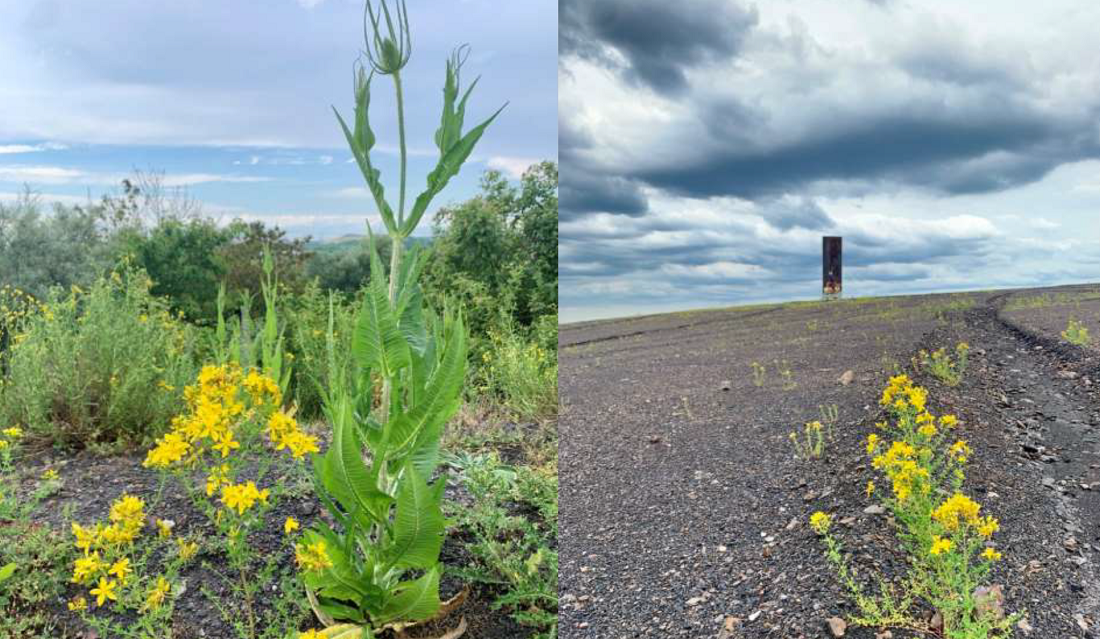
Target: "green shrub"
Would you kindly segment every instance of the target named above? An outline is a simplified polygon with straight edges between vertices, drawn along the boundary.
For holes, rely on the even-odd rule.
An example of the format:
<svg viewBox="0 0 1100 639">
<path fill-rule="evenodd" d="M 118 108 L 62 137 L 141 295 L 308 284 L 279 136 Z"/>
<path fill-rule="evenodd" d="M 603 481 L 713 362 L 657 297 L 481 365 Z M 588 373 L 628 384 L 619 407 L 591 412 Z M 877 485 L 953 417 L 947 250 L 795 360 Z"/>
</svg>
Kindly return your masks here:
<svg viewBox="0 0 1100 639">
<path fill-rule="evenodd" d="M 295 362 L 293 392 L 301 418 L 307 419 L 321 417 L 323 413 L 322 388 L 331 388 L 341 380 L 350 378 L 352 367 L 350 353 L 355 321 L 354 305 L 347 302 L 344 295 L 336 291 L 325 292 L 317 282 L 309 282 L 302 293 L 293 300 L 290 308 L 291 348 Z M 330 318 L 332 322 L 333 349 L 330 356 L 328 341 Z"/>
<path fill-rule="evenodd" d="M 547 339 L 528 339 L 507 322 L 503 322 L 503 327 L 489 330 L 490 346 L 482 355 L 482 364 L 480 374 L 484 381 L 483 389 L 501 400 L 503 405 L 521 419 L 538 419 L 556 415 L 558 400 L 556 348 L 548 349 L 541 344 Z M 543 333 L 547 331 L 544 321 L 540 326 Z"/>
<path fill-rule="evenodd" d="M 12 339 L 4 382 L 0 389 L 0 424 L 24 426 L 30 439 L 76 448 L 97 444 L 141 444 L 162 433 L 182 405 L 182 388 L 197 370 L 194 361 L 195 331 L 170 313 L 166 302 L 149 294 L 151 282 L 142 270 L 119 269 L 93 283 L 86 292 L 75 286 L 68 292 L 54 287 L 42 302 L 39 312 L 24 321 L 24 331 Z"/>
</svg>

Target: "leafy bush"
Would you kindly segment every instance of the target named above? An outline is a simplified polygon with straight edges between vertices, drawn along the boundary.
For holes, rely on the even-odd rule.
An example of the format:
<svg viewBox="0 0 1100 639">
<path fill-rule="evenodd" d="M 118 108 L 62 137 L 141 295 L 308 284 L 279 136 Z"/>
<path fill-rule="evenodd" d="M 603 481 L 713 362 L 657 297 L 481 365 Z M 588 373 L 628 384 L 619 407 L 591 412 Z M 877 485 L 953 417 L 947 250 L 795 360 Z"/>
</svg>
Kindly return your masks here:
<svg viewBox="0 0 1100 639">
<path fill-rule="evenodd" d="M 503 405 L 521 419 L 537 419 L 556 415 L 558 399 L 556 348 L 551 350 L 545 349 L 539 340 L 527 340 L 512 326 L 506 323 L 503 328 L 490 329 L 490 347 L 482 355 L 481 375 L 484 380 L 483 390 L 498 398 Z"/>
<path fill-rule="evenodd" d="M 37 298 L 44 297 L 51 286 L 69 287 L 73 285 L 86 286 L 109 268 L 112 261 L 112 249 L 100 225 L 101 218 L 95 212 L 79 208 L 56 206 L 51 214 L 44 214 L 37 199 L 28 193 L 11 205 L 0 204 L 0 282 L 22 290 Z"/>
<path fill-rule="evenodd" d="M 24 426 L 30 438 L 76 448 L 97 444 L 134 444 L 148 441 L 161 434 L 182 406 L 181 388 L 195 372 L 195 331 L 170 313 L 166 302 L 151 295 L 149 278 L 140 270 L 120 269 L 94 282 L 86 292 L 75 286 L 69 291 L 52 288 L 37 313 L 26 319 L 23 332 L 14 338 L 7 359 L 7 371 L 0 393 L 0 422 Z"/>
</svg>

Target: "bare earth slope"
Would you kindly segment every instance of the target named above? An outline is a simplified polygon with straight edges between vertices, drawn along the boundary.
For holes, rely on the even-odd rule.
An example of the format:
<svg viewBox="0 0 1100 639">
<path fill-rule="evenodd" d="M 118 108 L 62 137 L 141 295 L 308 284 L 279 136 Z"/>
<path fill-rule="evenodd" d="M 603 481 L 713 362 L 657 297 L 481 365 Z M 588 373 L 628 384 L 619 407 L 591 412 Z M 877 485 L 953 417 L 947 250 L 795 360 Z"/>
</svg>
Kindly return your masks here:
<svg viewBox="0 0 1100 639">
<path fill-rule="evenodd" d="M 930 390 L 933 411 L 957 413 L 976 453 L 966 485 L 1003 525 L 997 537 L 1004 556 L 992 578 L 1005 586 L 1006 609 L 1027 611 L 1033 637 L 1100 637 L 1100 351 L 1065 345 L 1056 331 L 1031 318 L 1026 325 L 1001 315 L 1011 300 L 1043 293 L 1096 298 L 1097 287 L 1064 287 L 1057 289 L 806 303 L 676 314 L 562 326 L 560 341 L 561 636 L 565 638 L 674 637 L 826 637 L 825 618 L 851 613 L 806 521 L 814 510 L 826 510 L 842 521 L 838 532 L 857 567 L 893 573 L 901 560 L 884 516 L 862 512 L 872 503 L 861 491 L 872 474 L 860 444 L 879 416 L 877 400 L 887 376 L 921 350 L 968 341 L 972 347 L 971 368 L 960 386 L 948 390 L 933 379 L 917 376 Z M 836 404 L 840 419 L 823 460 L 799 461 L 793 456 L 787 433 L 818 415 L 819 406 Z M 1056 327 L 1064 311 L 1052 301 L 1047 323 Z M 875 637 L 872 629 L 849 629 L 847 637 Z M 837 380 L 850 369 L 855 381 L 843 385 Z M 1100 335 L 1095 317 L 1090 332 Z M 753 362 L 765 371 L 754 376 Z"/>
</svg>

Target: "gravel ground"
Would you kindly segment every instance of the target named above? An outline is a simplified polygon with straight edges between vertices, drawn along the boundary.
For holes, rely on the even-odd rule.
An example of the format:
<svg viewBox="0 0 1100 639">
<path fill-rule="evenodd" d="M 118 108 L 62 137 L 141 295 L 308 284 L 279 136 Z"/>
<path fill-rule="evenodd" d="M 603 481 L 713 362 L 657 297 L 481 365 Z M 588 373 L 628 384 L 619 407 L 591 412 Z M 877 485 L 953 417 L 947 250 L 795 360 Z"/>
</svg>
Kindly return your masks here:
<svg viewBox="0 0 1100 639">
<path fill-rule="evenodd" d="M 32 518 L 58 531 L 60 543 L 71 543 L 67 521 L 74 520 L 86 524 L 106 517 L 111 504 L 123 491 L 144 498 L 148 517 L 167 517 L 175 522 L 174 534 L 203 537 L 216 534 L 211 522 L 194 507 L 178 482 L 170 478 L 155 505 L 159 485 L 158 474 L 141 466 L 145 454 L 103 457 L 87 453 L 75 455 L 40 453 L 26 458 L 20 467 L 28 490 L 47 467 L 58 471 L 64 487 L 42 503 Z M 172 635 L 178 639 L 227 638 L 237 636 L 202 591 L 205 587 L 227 602 L 231 600 L 228 586 L 214 571 L 222 569 L 226 558 L 203 552 L 181 573 L 188 589 L 175 602 Z M 281 524 L 287 516 L 295 516 L 305 528 L 315 519 L 326 514 L 312 495 L 309 472 L 304 465 L 285 462 L 271 474 L 282 473 L 293 493 L 279 502 L 279 506 L 267 515 L 269 525 L 249 538 L 261 557 L 280 556 L 277 578 L 296 573 L 292 550 L 285 543 Z M 491 604 L 496 594 L 489 589 L 475 588 L 460 608 L 437 623 L 408 631 L 408 638 L 437 637 L 458 624 L 459 617 L 465 617 L 468 625 L 467 636 L 490 639 L 529 638 L 533 630 L 517 625 L 504 610 L 492 610 Z M 85 624 L 65 607 L 68 598 L 85 590 L 70 585 L 66 598 L 55 601 L 50 612 L 60 621 L 64 637 L 89 637 Z M 463 531 L 452 530 L 445 540 L 440 559 L 447 566 L 461 566 L 470 560 Z M 444 573 L 439 593 L 445 599 L 459 592 L 464 585 L 452 575 Z M 466 504 L 472 499 L 463 487 L 452 482 L 447 487 L 446 500 Z M 311 613 L 301 629 L 313 627 Z M 257 612 L 266 610 L 265 602 L 260 601 Z"/>
<path fill-rule="evenodd" d="M 975 450 L 968 488 L 1003 523 L 997 546 L 1004 556 L 992 578 L 1005 586 L 1007 610 L 1027 610 L 1032 637 L 1083 637 L 1100 625 L 1096 565 L 1100 555 L 1100 481 L 1097 436 L 1100 412 L 1090 355 L 1003 321 L 997 312 L 1008 296 L 1035 294 L 1036 290 L 811 303 L 671 315 L 564 326 L 561 332 L 561 637 L 569 638 L 668 637 L 825 637 L 827 618 L 850 612 L 806 520 L 814 510 L 827 510 L 839 521 L 838 533 L 856 566 L 894 574 L 901 562 L 887 519 L 871 511 L 861 489 L 872 475 L 860 444 L 879 416 L 877 398 L 888 374 L 918 351 L 968 341 L 972 348 L 971 369 L 961 385 L 948 390 L 933 380 L 917 377 L 931 390 L 933 411 L 957 413 Z M 795 460 L 787 435 L 794 427 L 816 417 L 820 404 L 838 406 L 839 420 L 823 460 Z M 846 637 L 875 638 L 874 629 L 849 629 Z M 753 378 L 753 361 L 767 368 L 762 378 Z"/>
</svg>

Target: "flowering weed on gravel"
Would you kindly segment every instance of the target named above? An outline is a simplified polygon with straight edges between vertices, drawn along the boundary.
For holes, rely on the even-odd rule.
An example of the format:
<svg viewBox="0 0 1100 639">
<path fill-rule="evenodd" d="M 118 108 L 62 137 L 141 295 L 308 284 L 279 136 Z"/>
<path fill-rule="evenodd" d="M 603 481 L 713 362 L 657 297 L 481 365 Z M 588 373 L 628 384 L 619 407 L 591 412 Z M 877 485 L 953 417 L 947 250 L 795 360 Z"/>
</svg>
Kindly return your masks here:
<svg viewBox="0 0 1100 639">
<path fill-rule="evenodd" d="M 965 467 L 972 453 L 969 444 L 956 436 L 957 418 L 947 413 L 938 418 L 927 410 L 928 393 L 904 375 L 891 376 L 879 402 L 890 414 L 866 440 L 866 452 L 872 459 L 872 467 L 882 474 L 884 489 L 877 490 L 873 481 L 866 489 L 869 496 L 877 494 L 897 523 L 897 535 L 909 559 L 909 572 L 897 587 L 880 578 L 881 590 L 879 596 L 867 596 L 842 555 L 839 542 L 830 534 L 830 517 L 821 511 L 811 516 L 811 526 L 825 541 L 828 557 L 860 611 L 852 620 L 852 624 L 876 627 L 902 627 L 932 632 L 930 625 L 918 618 L 910 608 L 919 600 L 939 612 L 943 636 L 949 639 L 982 639 L 1008 636 L 1019 615 L 1005 615 L 988 587 L 987 578 L 992 564 L 1002 557 L 992 539 L 1000 525 L 993 516 L 981 514 L 982 506 L 964 493 Z"/>
<path fill-rule="evenodd" d="M 914 361 L 915 366 L 918 370 L 925 368 L 940 381 L 948 386 L 958 386 L 965 372 L 968 360 L 969 346 L 964 341 L 956 346 L 954 359 L 945 347 L 938 349 L 930 354 L 922 349 Z"/>
<path fill-rule="evenodd" d="M 1091 340 L 1087 327 L 1081 322 L 1075 319 L 1071 318 L 1066 329 L 1061 334 L 1066 341 L 1077 346 L 1088 346 Z"/>
</svg>

